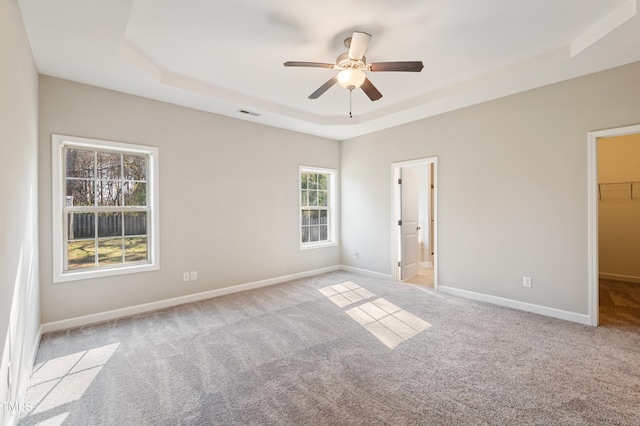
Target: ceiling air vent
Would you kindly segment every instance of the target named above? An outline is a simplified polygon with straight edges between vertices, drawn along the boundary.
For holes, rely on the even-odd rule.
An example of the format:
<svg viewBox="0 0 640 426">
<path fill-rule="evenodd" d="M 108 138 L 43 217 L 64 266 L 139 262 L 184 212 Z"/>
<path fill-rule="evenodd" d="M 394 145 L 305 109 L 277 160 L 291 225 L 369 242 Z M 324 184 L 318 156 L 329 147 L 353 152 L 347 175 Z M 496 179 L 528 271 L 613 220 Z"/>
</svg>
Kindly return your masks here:
<svg viewBox="0 0 640 426">
<path fill-rule="evenodd" d="M 260 115 L 260 114 L 253 112 L 242 109 L 241 108 L 238 112 L 249 115 L 254 116 L 256 117 Z"/>
</svg>

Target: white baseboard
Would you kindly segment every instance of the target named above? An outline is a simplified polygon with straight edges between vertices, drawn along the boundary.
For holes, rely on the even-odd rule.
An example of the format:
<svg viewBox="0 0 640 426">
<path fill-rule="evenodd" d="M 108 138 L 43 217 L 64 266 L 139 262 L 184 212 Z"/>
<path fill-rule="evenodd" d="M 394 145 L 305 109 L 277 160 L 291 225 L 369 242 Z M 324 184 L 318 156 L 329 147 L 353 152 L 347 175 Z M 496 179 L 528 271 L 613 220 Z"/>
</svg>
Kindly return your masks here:
<svg viewBox="0 0 640 426">
<path fill-rule="evenodd" d="M 590 325 L 590 320 L 589 315 L 572 312 L 533 304 L 475 292 L 439 285 L 438 291 L 444 293 L 474 300 L 490 303 L 497 305 L 529 312 L 578 323 L 586 325 Z"/>
<path fill-rule="evenodd" d="M 635 283 L 640 283 L 640 277 L 615 274 L 605 273 L 599 273 L 599 278 L 601 279 L 605 279 L 609 280 L 626 282 Z"/>
<path fill-rule="evenodd" d="M 31 349 L 33 350 L 29 356 L 29 368 L 25 375 L 21 379 L 20 386 L 18 392 L 18 398 L 19 406 L 24 406 L 25 399 L 31 376 L 33 373 L 33 368 L 35 367 L 35 363 L 41 339 L 42 335 L 42 325 L 40 325 Z"/>
<path fill-rule="evenodd" d="M 34 366 L 36 360 L 37 354 L 41 340 L 41 339 L 43 332 L 43 328 L 40 324 L 38 332 L 35 339 L 33 347 L 33 351 L 30 358 L 30 365 Z"/>
<path fill-rule="evenodd" d="M 27 368 L 23 371 L 20 367 L 20 375 L 14 379 L 18 381 L 16 398 L 15 402 L 18 407 L 25 407 L 25 399 L 31 376 L 33 371 L 42 333 L 42 327 L 40 326 L 32 346 L 31 348 L 31 352 L 28 356 Z M 9 410 L 4 412 L 5 416 L 3 425 L 12 426 L 16 425 L 18 423 L 20 412 L 18 411 Z M 2 420 L 1 415 L 0 420 Z"/>
<path fill-rule="evenodd" d="M 351 266 L 346 265 L 342 265 L 340 269 L 350 272 L 358 273 L 364 275 L 376 278 L 388 280 L 392 280 L 391 274 L 385 274 L 377 272 L 359 268 Z"/>
<path fill-rule="evenodd" d="M 420 265 L 422 267 L 433 267 L 433 262 L 431 261 L 427 261 L 425 262 L 421 262 Z"/>
<path fill-rule="evenodd" d="M 157 310 L 179 305 L 208 299 L 225 295 L 268 286 L 277 284 L 289 281 L 343 269 L 340 265 L 328 267 L 284 276 L 207 291 L 154 302 L 127 307 L 73 318 L 57 321 L 45 323 L 41 325 L 41 333 L 45 333 L 73 328 L 100 322 Z"/>
</svg>

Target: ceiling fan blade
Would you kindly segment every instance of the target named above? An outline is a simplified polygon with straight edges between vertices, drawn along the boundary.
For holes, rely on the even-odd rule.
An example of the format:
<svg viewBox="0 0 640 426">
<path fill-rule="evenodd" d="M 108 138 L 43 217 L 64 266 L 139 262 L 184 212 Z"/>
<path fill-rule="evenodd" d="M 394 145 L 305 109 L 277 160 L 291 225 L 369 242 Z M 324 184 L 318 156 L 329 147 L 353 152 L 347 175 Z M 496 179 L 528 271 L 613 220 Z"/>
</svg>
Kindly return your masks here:
<svg viewBox="0 0 640 426">
<path fill-rule="evenodd" d="M 369 41 L 372 36 L 367 33 L 357 31 L 352 34 L 348 55 L 349 59 L 359 61 L 357 60 L 361 60 L 368 45 Z"/>
<path fill-rule="evenodd" d="M 365 78 L 365 80 L 361 86 L 360 85 L 361 88 L 369 98 L 371 101 L 375 101 L 381 98 L 383 96 L 382 95 L 378 90 L 371 82 L 368 78 Z"/>
<path fill-rule="evenodd" d="M 310 67 L 327 68 L 332 69 L 336 65 L 327 63 L 311 62 L 292 61 L 288 61 L 282 64 L 286 67 Z"/>
<path fill-rule="evenodd" d="M 316 99 L 319 97 L 337 82 L 337 76 L 335 76 L 326 82 L 308 97 L 310 99 Z"/>
<path fill-rule="evenodd" d="M 406 61 L 404 62 L 381 62 L 370 64 L 369 68 L 371 72 L 388 71 L 415 72 L 419 72 L 423 69 L 423 65 L 422 61 Z"/>
</svg>

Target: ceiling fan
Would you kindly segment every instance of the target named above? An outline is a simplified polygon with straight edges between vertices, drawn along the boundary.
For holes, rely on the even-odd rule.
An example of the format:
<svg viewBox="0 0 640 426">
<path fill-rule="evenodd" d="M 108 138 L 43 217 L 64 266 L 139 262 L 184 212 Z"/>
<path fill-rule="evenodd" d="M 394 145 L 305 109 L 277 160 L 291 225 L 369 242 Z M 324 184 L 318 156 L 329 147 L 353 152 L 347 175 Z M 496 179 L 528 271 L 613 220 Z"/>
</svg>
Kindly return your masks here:
<svg viewBox="0 0 640 426">
<path fill-rule="evenodd" d="M 372 35 L 364 32 L 354 31 L 352 37 L 345 39 L 345 45 L 350 50 L 338 56 L 335 64 L 328 63 L 312 62 L 289 61 L 284 63 L 284 67 L 314 67 L 341 70 L 338 74 L 331 78 L 310 95 L 308 99 L 317 99 L 337 82 L 351 92 L 360 87 L 372 102 L 379 99 L 383 96 L 367 77 L 364 71 L 379 72 L 391 71 L 402 72 L 420 72 L 423 68 L 423 61 L 385 62 L 367 64 L 364 54 Z"/>
</svg>

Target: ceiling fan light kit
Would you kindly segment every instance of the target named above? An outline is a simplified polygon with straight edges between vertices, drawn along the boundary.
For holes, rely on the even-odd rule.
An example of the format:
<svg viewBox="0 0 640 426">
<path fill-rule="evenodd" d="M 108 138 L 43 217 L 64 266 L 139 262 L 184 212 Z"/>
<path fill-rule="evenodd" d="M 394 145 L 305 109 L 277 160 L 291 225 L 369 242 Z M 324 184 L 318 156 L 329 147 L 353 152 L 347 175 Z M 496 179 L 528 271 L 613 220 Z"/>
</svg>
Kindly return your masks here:
<svg viewBox="0 0 640 426">
<path fill-rule="evenodd" d="M 337 76 L 338 83 L 343 87 L 349 90 L 353 90 L 360 87 L 366 79 L 366 75 L 362 70 L 355 68 L 348 68 L 339 72 Z"/>
<path fill-rule="evenodd" d="M 308 99 L 316 99 L 333 86 L 336 82 L 351 92 L 355 89 L 361 88 L 372 102 L 379 99 L 383 96 L 367 77 L 364 71 L 377 72 L 391 71 L 406 72 L 420 72 L 423 68 L 422 61 L 386 62 L 367 64 L 364 54 L 368 45 L 371 35 L 363 32 L 355 31 L 351 37 L 345 40 L 345 44 L 350 50 L 338 56 L 335 64 L 312 62 L 289 61 L 284 63 L 284 67 L 307 67 L 326 68 L 340 70 L 338 74 L 326 82 L 310 95 Z M 352 116 L 350 104 L 350 117 Z"/>
</svg>

